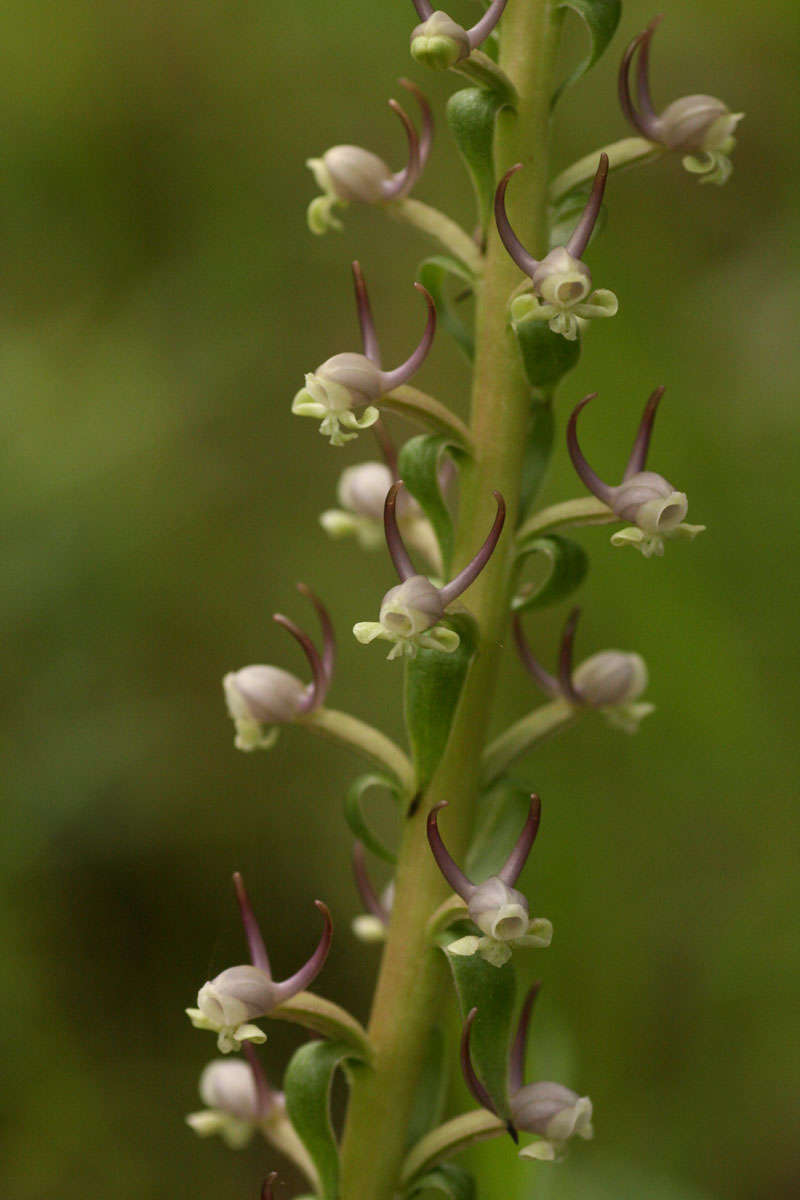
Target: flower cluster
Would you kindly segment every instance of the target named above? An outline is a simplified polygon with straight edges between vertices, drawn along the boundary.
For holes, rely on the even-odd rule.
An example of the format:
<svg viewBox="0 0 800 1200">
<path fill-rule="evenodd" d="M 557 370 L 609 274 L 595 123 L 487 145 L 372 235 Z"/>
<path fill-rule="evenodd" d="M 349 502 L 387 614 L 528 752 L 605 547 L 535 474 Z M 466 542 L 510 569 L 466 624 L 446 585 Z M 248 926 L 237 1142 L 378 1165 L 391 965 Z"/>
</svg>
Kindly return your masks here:
<svg viewBox="0 0 800 1200">
<path fill-rule="evenodd" d="M 352 927 L 362 942 L 386 943 L 386 971 L 377 994 L 374 1040 L 349 1013 L 307 991 L 325 964 L 332 938 L 331 913 L 316 900 L 325 925 L 315 951 L 295 973 L 277 982 L 241 876 L 233 876 L 251 961 L 226 968 L 201 986 L 188 1016 L 195 1027 L 215 1033 L 220 1054 L 241 1050 L 244 1057 L 208 1063 L 199 1082 L 205 1108 L 186 1117 L 199 1136 L 217 1134 L 235 1148 L 258 1132 L 304 1170 L 316 1195 L 373 1194 L 358 1172 L 340 1189 L 338 1151 L 327 1106 L 333 1072 L 340 1066 L 354 1090 L 369 1080 L 343 1138 L 366 1141 L 364 1096 L 377 1129 L 395 1116 L 385 1068 L 411 1064 L 402 1088 L 413 1097 L 423 1047 L 409 1047 L 405 1030 L 434 1031 L 432 960 L 444 949 L 464 1015 L 460 1060 L 468 1088 L 483 1110 L 425 1130 L 381 1191 L 413 1196 L 470 1137 L 531 1134 L 520 1157 L 557 1161 L 572 1138 L 592 1138 L 592 1102 L 560 1082 L 523 1082 L 527 1036 L 538 983 L 526 995 L 511 1048 L 513 951 L 550 946 L 553 929 L 516 886 L 539 831 L 540 799 L 506 775 L 509 764 L 584 711 L 599 711 L 610 724 L 632 734 L 654 706 L 642 699 L 649 680 L 646 664 L 638 653 L 609 648 L 573 665 L 578 608 L 566 617 L 553 674 L 537 660 L 523 628 L 521 612 L 565 598 L 585 576 L 585 552 L 561 534 L 572 525 L 621 523 L 611 545 L 636 547 L 645 558 L 663 555 L 667 540 L 692 539 L 705 527 L 687 524 L 688 497 L 646 464 L 662 386 L 649 396 L 620 482 L 609 485 L 591 468 L 578 442 L 577 419 L 596 392 L 575 405 L 566 426 L 567 454 L 590 495 L 531 511 L 553 443 L 552 394 L 579 354 L 578 338 L 588 321 L 617 314 L 617 295 L 595 285 L 584 257 L 598 229 L 610 170 L 675 149 L 704 182 L 725 182 L 740 116 L 709 95 L 684 96 L 657 115 L 649 91 L 649 53 L 658 18 L 634 38 L 623 55 L 618 84 L 622 111 L 640 135 L 586 155 L 550 184 L 551 234 L 535 258 L 511 224 L 505 200 L 527 142 L 502 130 L 546 124 L 541 99 L 553 93 L 545 73 L 536 103 L 504 70 L 515 58 L 493 35 L 507 0 L 489 0 L 479 21 L 467 29 L 427 0 L 413 0 L 420 22 L 410 35 L 413 59 L 436 69 L 451 68 L 478 84 L 448 106 L 448 120 L 477 189 L 480 225 L 473 235 L 443 213 L 409 197 L 430 156 L 435 125 L 427 99 L 412 81 L 399 80 L 420 109 L 417 125 L 395 100 L 388 101 L 408 140 L 406 163 L 397 172 L 366 148 L 342 144 L 307 162 L 321 191 L 307 209 L 313 233 L 341 228 L 340 214 L 351 204 L 373 205 L 436 239 L 443 253 L 423 262 L 415 287 L 425 299 L 427 318 L 419 344 L 400 365 L 385 371 L 362 267 L 351 264 L 362 350 L 337 353 L 310 372 L 291 403 L 292 413 L 314 419 L 331 445 L 341 447 L 371 429 L 383 458 L 349 464 L 339 476 L 336 506 L 319 518 L 331 538 L 353 536 L 365 550 L 385 545 L 399 581 L 383 595 L 377 621 L 358 621 L 352 628 L 358 643 L 389 642 L 388 659 L 405 659 L 406 750 L 354 715 L 326 707 L 337 650 L 327 607 L 303 583 L 297 586 L 315 609 L 322 634 L 316 641 L 287 616 L 273 615 L 299 645 L 310 667 L 310 683 L 274 665 L 249 665 L 224 676 L 224 695 L 241 751 L 270 748 L 284 724 L 295 723 L 335 739 L 369 760 L 371 772 L 354 783 L 345 800 L 355 883 L 364 908 Z M 476 363 L 471 426 L 438 399 L 407 385 L 426 360 L 437 329 L 437 304 L 442 326 Z M 484 747 L 481 742 L 499 652 L 509 619 L 520 660 L 551 703 L 540 704 Z M 269 1086 L 253 1046 L 267 1039 L 257 1020 L 273 1016 L 294 1020 L 328 1041 L 309 1041 L 293 1057 L 279 1092 Z M 373 786 L 393 795 L 403 831 L 396 856 L 370 831 L 358 804 Z M 552 571 L 545 584 L 512 595 L 520 566 L 543 548 Z M 536 185 L 537 209 L 514 222 L 528 242 L 546 223 L 545 187 Z M 366 848 L 397 866 L 385 890 L 375 889 L 366 866 Z M 395 450 L 393 420 L 421 422 L 426 431 Z M 464 871 L 445 846 L 438 819 L 450 802 L 451 846 L 464 849 Z M 508 295 L 509 265 L 502 248 L 526 278 Z M 484 533 L 490 490 L 497 507 L 482 545 L 465 560 Z M 468 612 L 462 599 L 494 557 Z M 458 303 L 475 299 L 474 337 Z M 559 5 L 537 7 L 543 30 Z M 500 243 L 486 234 L 492 202 Z M 262 1200 L 272 1200 L 275 1173 L 262 1184 Z M 439 872 L 454 893 L 437 908 L 443 890 Z M 519 30 L 521 4 L 505 22 Z M 351 1146 L 340 1163 L 353 1171 Z"/>
</svg>

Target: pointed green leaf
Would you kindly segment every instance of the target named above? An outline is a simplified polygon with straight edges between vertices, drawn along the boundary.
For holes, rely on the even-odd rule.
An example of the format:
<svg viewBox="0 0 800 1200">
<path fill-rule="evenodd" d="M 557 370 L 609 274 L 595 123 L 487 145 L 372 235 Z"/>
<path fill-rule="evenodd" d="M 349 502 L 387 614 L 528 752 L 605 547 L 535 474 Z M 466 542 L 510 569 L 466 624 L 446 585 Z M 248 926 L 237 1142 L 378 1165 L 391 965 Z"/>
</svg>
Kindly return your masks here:
<svg viewBox="0 0 800 1200">
<path fill-rule="evenodd" d="M 476 828 L 465 863 L 465 872 L 469 878 L 479 882 L 495 874 L 501 869 L 525 824 L 529 812 L 531 789 L 507 778 L 501 778 L 482 796 L 478 804 Z"/>
<path fill-rule="evenodd" d="M 446 116 L 460 153 L 469 173 L 475 191 L 481 228 L 485 229 L 491 216 L 495 187 L 495 176 L 493 150 L 495 118 L 504 104 L 497 94 L 482 88 L 467 88 L 453 94 L 447 104 Z"/>
<path fill-rule="evenodd" d="M 444 255 L 437 255 L 424 260 L 419 266 L 417 272 L 417 279 L 430 293 L 433 298 L 441 325 L 454 339 L 470 362 L 474 359 L 474 337 L 472 329 L 462 320 L 450 298 L 447 288 L 448 277 L 452 277 L 459 281 L 463 293 L 464 285 L 472 291 L 474 284 L 474 278 L 467 268 L 457 259 Z"/>
<path fill-rule="evenodd" d="M 574 11 L 584 22 L 588 30 L 591 42 L 589 54 L 585 57 L 556 90 L 551 102 L 554 107 L 564 90 L 576 83 L 600 58 L 609 44 L 615 32 L 621 16 L 621 0 L 557 0 L 557 8 L 568 8 Z"/>
<path fill-rule="evenodd" d="M 456 461 L 463 457 L 463 451 L 444 435 L 421 435 L 408 440 L 401 449 L 398 458 L 398 472 L 409 492 L 416 499 L 433 528 L 440 550 L 444 572 L 448 571 L 453 550 L 453 521 L 440 489 L 439 478 L 443 454 L 448 453 Z"/>
<path fill-rule="evenodd" d="M 380 788 L 388 790 L 396 800 L 398 796 L 398 786 L 394 780 L 378 774 L 369 774 L 358 778 L 350 787 L 345 797 L 344 808 L 345 819 L 354 835 L 376 856 L 392 864 L 396 864 L 396 857 L 371 830 L 362 813 L 361 804 L 364 794 L 372 788 Z"/>
<path fill-rule="evenodd" d="M 405 1195 L 410 1198 L 427 1191 L 441 1191 L 451 1200 L 474 1200 L 476 1192 L 474 1179 L 467 1170 L 455 1164 L 444 1163 L 416 1179 Z"/>
<path fill-rule="evenodd" d="M 422 649 L 407 663 L 405 681 L 405 719 L 420 791 L 427 786 L 444 752 L 462 687 L 477 644 L 477 629 L 474 620 L 465 613 L 445 617 L 445 623 L 459 633 L 460 643 L 453 653 Z"/>
<path fill-rule="evenodd" d="M 524 520 L 540 489 L 553 449 L 555 430 L 553 407 L 551 401 L 532 404 L 527 434 L 522 474 L 519 517 L 520 523 Z"/>
<path fill-rule="evenodd" d="M 288 1116 L 311 1158 L 319 1175 L 322 1200 L 336 1200 L 339 1180 L 339 1154 L 330 1119 L 329 1104 L 330 1091 L 334 1070 L 352 1055 L 351 1047 L 341 1043 L 316 1041 L 305 1045 L 296 1051 L 289 1063 L 284 1079 L 284 1089 Z"/>
<path fill-rule="evenodd" d="M 500 967 L 489 964 L 477 953 L 468 956 L 446 953 L 453 975 L 464 1020 L 474 1006 L 478 1010 L 472 1027 L 471 1038 L 472 1061 L 476 1071 L 496 1107 L 498 1115 L 505 1120 L 509 1117 L 507 1090 L 508 1060 L 511 1040 L 515 992 L 515 971 L 510 961 Z"/>
<path fill-rule="evenodd" d="M 535 537 L 523 542 L 518 553 L 517 561 L 520 566 L 527 561 L 529 567 L 533 566 L 533 575 L 520 585 L 511 605 L 513 611 L 520 612 L 553 604 L 565 598 L 580 585 L 588 572 L 589 560 L 585 550 L 577 543 L 559 534 L 552 534 L 545 537 Z"/>
<path fill-rule="evenodd" d="M 406 1137 L 406 1146 L 411 1147 L 434 1127 L 440 1121 L 446 1098 L 449 1084 L 449 1074 L 445 1058 L 446 1050 L 446 1040 L 443 1030 L 436 1025 L 431 1031 L 428 1041 L 425 1057 Z"/>
<path fill-rule="evenodd" d="M 514 328 L 519 344 L 526 376 L 533 387 L 548 391 L 553 389 L 563 376 L 577 364 L 580 356 L 580 338 L 571 341 L 551 331 L 546 321 L 528 317 L 515 323 Z"/>
</svg>

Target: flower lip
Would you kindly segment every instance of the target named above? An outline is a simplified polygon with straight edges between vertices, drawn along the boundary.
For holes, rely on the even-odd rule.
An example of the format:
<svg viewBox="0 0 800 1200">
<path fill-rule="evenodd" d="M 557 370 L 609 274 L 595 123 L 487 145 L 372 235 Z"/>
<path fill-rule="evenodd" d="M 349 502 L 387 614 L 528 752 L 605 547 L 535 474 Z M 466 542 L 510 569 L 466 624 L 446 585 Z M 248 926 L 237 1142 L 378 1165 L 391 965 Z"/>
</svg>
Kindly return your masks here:
<svg viewBox="0 0 800 1200">
<path fill-rule="evenodd" d="M 259 1097 L 252 1069 L 248 1063 L 239 1059 L 217 1059 L 207 1064 L 200 1077 L 199 1090 L 202 1101 L 211 1109 L 217 1109 L 246 1121 L 256 1121 L 259 1116 Z"/>
</svg>

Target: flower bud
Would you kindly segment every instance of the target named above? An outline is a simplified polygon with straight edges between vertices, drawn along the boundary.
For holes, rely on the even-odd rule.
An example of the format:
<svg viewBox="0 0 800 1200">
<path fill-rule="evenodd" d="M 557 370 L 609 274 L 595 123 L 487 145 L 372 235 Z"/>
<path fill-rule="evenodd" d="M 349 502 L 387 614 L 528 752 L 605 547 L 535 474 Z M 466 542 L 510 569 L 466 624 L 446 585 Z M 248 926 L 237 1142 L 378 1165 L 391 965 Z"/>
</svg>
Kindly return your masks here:
<svg viewBox="0 0 800 1200">
<path fill-rule="evenodd" d="M 729 154 L 734 144 L 732 138 L 737 125 L 743 117 L 744 113 L 734 113 L 721 101 L 711 96 L 699 94 L 683 97 L 670 103 L 660 115 L 659 119 L 663 132 L 662 139 L 664 144 L 670 148 L 692 153 L 700 152 Z"/>
<path fill-rule="evenodd" d="M 414 28 L 411 34 L 410 47 L 412 56 L 419 64 L 435 69 L 447 69 L 469 56 L 471 49 L 470 39 L 466 30 L 442 11 L 435 11 L 428 19 Z"/>
<path fill-rule="evenodd" d="M 218 1059 L 209 1063 L 202 1072 L 199 1084 L 199 1093 L 203 1101 L 209 1108 L 223 1111 L 244 1120 L 255 1122 L 259 1117 L 259 1100 L 252 1068 L 248 1063 L 240 1059 Z"/>
<path fill-rule="evenodd" d="M 497 941 L 511 941 L 528 934 L 530 918 L 527 898 L 520 892 L 508 886 L 495 875 L 476 887 L 468 902 L 468 910 L 471 920 L 489 937 Z"/>
<path fill-rule="evenodd" d="M 659 474 L 649 471 L 642 471 L 632 476 L 616 488 L 612 506 L 615 512 L 622 520 L 631 521 L 647 534 L 659 534 L 673 529 L 682 522 L 688 511 L 688 500 L 685 494 L 675 491 L 671 484 Z"/>
<path fill-rule="evenodd" d="M 563 1143 L 574 1135 L 589 1140 L 593 1137 L 591 1100 L 587 1097 L 581 1097 L 569 1088 L 554 1082 L 544 1081 L 524 1086 L 511 1097 L 510 1104 L 513 1123 L 518 1129 L 537 1134 L 552 1145 L 535 1143 L 522 1151 L 521 1156 L 552 1160 Z"/>
<path fill-rule="evenodd" d="M 309 159 L 306 164 L 312 172 L 315 180 L 323 193 L 343 202 L 357 201 L 369 204 L 382 203 L 385 199 L 383 185 L 392 179 L 392 172 L 386 163 L 376 155 L 364 148 L 352 145 L 339 145 L 327 150 L 321 159 Z"/>
<path fill-rule="evenodd" d="M 624 704 L 637 699 L 648 686 L 648 671 L 644 659 L 637 653 L 614 650 L 606 650 L 593 655 L 578 666 L 572 677 L 575 689 L 586 704 L 596 708 Z"/>
<path fill-rule="evenodd" d="M 380 523 L 382 536 L 382 523 L 385 498 L 394 480 L 389 467 L 379 462 L 367 462 L 346 468 L 340 477 L 337 487 L 337 497 L 342 507 L 357 515 Z M 408 504 L 408 493 L 404 492 L 398 499 L 398 508 L 401 515 L 403 503 Z"/>
</svg>

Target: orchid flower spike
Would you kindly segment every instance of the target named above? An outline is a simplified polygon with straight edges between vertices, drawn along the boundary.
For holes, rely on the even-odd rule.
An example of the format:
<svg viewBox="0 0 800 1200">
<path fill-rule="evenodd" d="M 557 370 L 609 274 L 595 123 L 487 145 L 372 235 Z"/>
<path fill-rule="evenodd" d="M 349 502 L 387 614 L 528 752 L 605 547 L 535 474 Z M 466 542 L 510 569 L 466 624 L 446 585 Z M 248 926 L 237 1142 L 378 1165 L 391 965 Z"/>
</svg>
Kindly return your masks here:
<svg viewBox="0 0 800 1200">
<path fill-rule="evenodd" d="M 631 734 L 636 732 L 642 719 L 654 711 L 654 705 L 637 700 L 648 684 L 648 670 L 643 658 L 639 654 L 614 650 L 607 650 L 591 656 L 573 670 L 573 647 L 576 629 L 581 610 L 575 607 L 567 618 L 560 643 L 558 676 L 553 676 L 536 660 L 524 634 L 520 615 L 516 613 L 511 624 L 520 660 L 541 689 L 551 697 L 561 696 L 577 707 L 588 707 L 601 711 L 610 725 Z"/>
<path fill-rule="evenodd" d="M 391 881 L 381 895 L 376 892 L 368 873 L 366 865 L 364 845 L 357 840 L 352 847 L 352 866 L 356 887 L 367 912 L 359 915 L 353 920 L 352 927 L 355 936 L 361 941 L 367 943 L 378 943 L 385 940 L 391 914 L 394 896 L 394 885 Z"/>
<path fill-rule="evenodd" d="M 506 172 L 497 189 L 495 197 L 495 219 L 501 239 L 512 259 L 531 280 L 533 295 L 528 291 L 514 298 L 509 309 L 514 327 L 527 320 L 547 321 L 551 330 L 571 341 L 577 338 L 580 319 L 611 317 L 618 311 L 618 300 L 614 293 L 606 289 L 592 290 L 591 273 L 581 258 L 588 244 L 601 209 L 609 165 L 608 155 L 602 153 L 600 159 L 592 189 L 583 213 L 567 243 L 554 248 L 541 260 L 535 259 L 522 245 L 511 226 L 505 207 L 505 194 L 511 176 L 523 166 L 520 162 Z"/>
<path fill-rule="evenodd" d="M 447 606 L 459 597 L 475 580 L 491 556 L 499 539 L 505 519 L 505 503 L 499 492 L 493 492 L 497 507 L 495 519 L 484 543 L 471 561 L 449 582 L 438 588 L 425 576 L 416 573 L 398 528 L 396 508 L 402 481 L 398 479 L 389 490 L 384 504 L 384 524 L 387 546 L 401 582 L 386 593 L 382 602 L 378 622 L 358 622 L 353 629 L 356 640 L 366 645 L 379 638 L 395 643 L 386 658 L 391 660 L 404 655 L 414 657 L 419 647 L 447 652 L 456 651 L 460 639 L 455 631 L 439 623 L 446 614 Z"/>
<path fill-rule="evenodd" d="M 273 1188 L 279 1172 L 273 1171 L 265 1179 L 261 1189 L 260 1200 L 274 1200 Z"/>
<path fill-rule="evenodd" d="M 607 505 L 621 521 L 634 521 L 633 525 L 615 532 L 610 539 L 613 546 L 633 546 L 646 557 L 663 556 L 665 539 L 692 540 L 707 527 L 683 523 L 689 507 L 686 494 L 674 490 L 673 486 L 662 476 L 645 469 L 650 440 L 658 406 L 665 389 L 659 386 L 648 399 L 621 483 L 615 487 L 604 483 L 589 465 L 578 444 L 576 429 L 578 414 L 598 393 L 588 394 L 572 411 L 567 430 L 567 447 L 575 470 L 590 492 Z"/>
<path fill-rule="evenodd" d="M 278 738 L 280 725 L 293 722 L 314 711 L 323 704 L 331 683 L 335 658 L 335 640 L 332 622 L 325 606 L 305 584 L 297 583 L 298 591 L 309 599 L 316 610 L 322 630 L 322 650 L 318 650 L 309 636 L 284 615 L 274 614 L 273 619 L 290 633 L 306 655 L 312 674 L 311 683 L 307 685 L 290 673 L 280 668 L 266 665 L 251 665 L 225 675 L 223 685 L 227 707 L 236 729 L 235 747 L 244 751 L 272 748 Z"/>
<path fill-rule="evenodd" d="M 246 1042 L 242 1046 L 248 1062 L 237 1059 L 216 1059 L 206 1066 L 200 1077 L 199 1093 L 207 1109 L 186 1115 L 186 1122 L 201 1138 L 219 1134 L 231 1149 L 240 1149 L 247 1145 L 259 1125 L 285 1119 L 285 1104 L 283 1094 L 270 1087 L 254 1049 L 250 1043 Z"/>
<path fill-rule="evenodd" d="M 313 901 L 324 918 L 324 929 L 316 950 L 302 967 L 286 980 L 279 982 L 273 980 L 265 945 L 240 874 L 236 872 L 233 878 L 251 956 L 251 964 L 228 968 L 201 987 L 197 997 L 197 1007 L 185 1010 L 195 1028 L 216 1031 L 218 1050 L 224 1054 L 240 1049 L 245 1042 L 263 1043 L 267 1037 L 259 1027 L 251 1023 L 255 1019 L 268 1015 L 279 1005 L 307 988 L 317 976 L 325 963 L 332 939 L 332 920 L 327 906 L 319 900 Z"/>
<path fill-rule="evenodd" d="M 465 29 L 444 12 L 439 10 L 435 11 L 430 0 L 412 0 L 421 22 L 411 33 L 411 53 L 415 60 L 421 64 L 435 69 L 445 69 L 453 66 L 467 57 L 487 39 L 497 24 L 504 10 L 507 0 L 492 0 L 483 17 L 469 29 Z"/>
<path fill-rule="evenodd" d="M 304 387 L 295 394 L 291 409 L 293 414 L 321 420 L 320 433 L 330 437 L 330 445 L 341 446 L 356 437 L 359 431 L 374 425 L 379 420 L 379 411 L 374 402 L 393 389 L 407 382 L 422 365 L 433 341 L 436 327 L 436 309 L 430 293 L 417 281 L 413 286 L 425 297 L 428 313 L 426 325 L 420 343 L 404 363 L 389 372 L 381 370 L 379 348 L 365 284 L 359 263 L 354 261 L 352 268 L 364 353 L 344 353 L 333 356 L 320 365 L 315 372 L 306 374 Z"/>
<path fill-rule="evenodd" d="M 427 162 L 431 148 L 434 128 L 432 111 L 426 97 L 416 85 L 406 78 L 400 78 L 399 84 L 414 97 L 420 109 L 421 121 L 419 133 L 403 108 L 393 99 L 388 100 L 389 106 L 403 125 L 408 144 L 408 156 L 406 164 L 401 170 L 393 173 L 387 164 L 375 154 L 361 147 L 350 145 L 335 145 L 319 158 L 308 159 L 307 164 L 323 194 L 311 201 L 306 215 L 311 233 L 320 235 L 332 229 L 341 230 L 343 225 L 336 214 L 336 208 L 346 208 L 352 201 L 375 205 L 384 205 L 407 195 L 417 182 Z"/>
<path fill-rule="evenodd" d="M 384 544 L 383 511 L 387 494 L 396 478 L 389 465 L 374 460 L 346 468 L 340 477 L 337 487 L 337 497 L 341 508 L 327 510 L 320 515 L 320 523 L 328 535 L 336 539 L 354 535 L 362 549 L 373 550 Z M 399 496 L 397 507 L 398 524 L 402 531 L 406 543 L 425 557 L 436 575 L 441 571 L 441 557 L 434 531 L 415 499 L 406 491 Z"/>
<path fill-rule="evenodd" d="M 467 956 L 479 953 L 483 959 L 499 968 L 510 959 L 512 947 L 548 947 L 552 939 L 552 923 L 543 917 L 531 920 L 527 898 L 513 887 L 524 866 L 538 831 L 540 816 L 540 799 L 532 793 L 529 815 L 517 841 L 502 869 L 481 884 L 473 884 L 455 863 L 443 843 L 438 827 L 438 811 L 448 804 L 442 801 L 432 809 L 427 819 L 427 833 L 432 852 L 445 879 L 456 894 L 465 901 L 469 917 L 482 932 L 481 938 L 469 934 L 446 947 L 449 953 Z"/>
<path fill-rule="evenodd" d="M 547 1161 L 561 1160 L 568 1139 L 574 1136 L 589 1140 L 593 1137 L 591 1100 L 558 1083 L 545 1081 L 524 1085 L 523 1078 L 528 1030 L 532 1008 L 541 985 L 537 981 L 529 990 L 524 1003 L 509 1060 L 508 1084 L 511 1119 L 510 1133 L 516 1142 L 518 1130 L 537 1135 L 538 1140 L 519 1150 L 519 1157 Z M 461 1064 L 467 1086 L 479 1104 L 497 1116 L 495 1105 L 476 1073 L 471 1059 L 470 1044 L 471 1031 L 478 1009 L 472 1008 L 463 1026 L 461 1042 Z"/>
<path fill-rule="evenodd" d="M 730 155 L 735 146 L 734 131 L 745 114 L 731 112 L 723 102 L 709 95 L 695 94 L 683 97 L 670 103 L 660 115 L 656 114 L 651 97 L 649 74 L 649 46 L 662 18 L 659 14 L 628 46 L 621 61 L 618 79 L 619 100 L 624 116 L 643 137 L 668 149 L 682 152 L 684 169 L 699 176 L 701 183 L 725 184 L 732 171 Z M 630 72 L 638 51 L 635 104 L 631 95 Z"/>
</svg>

